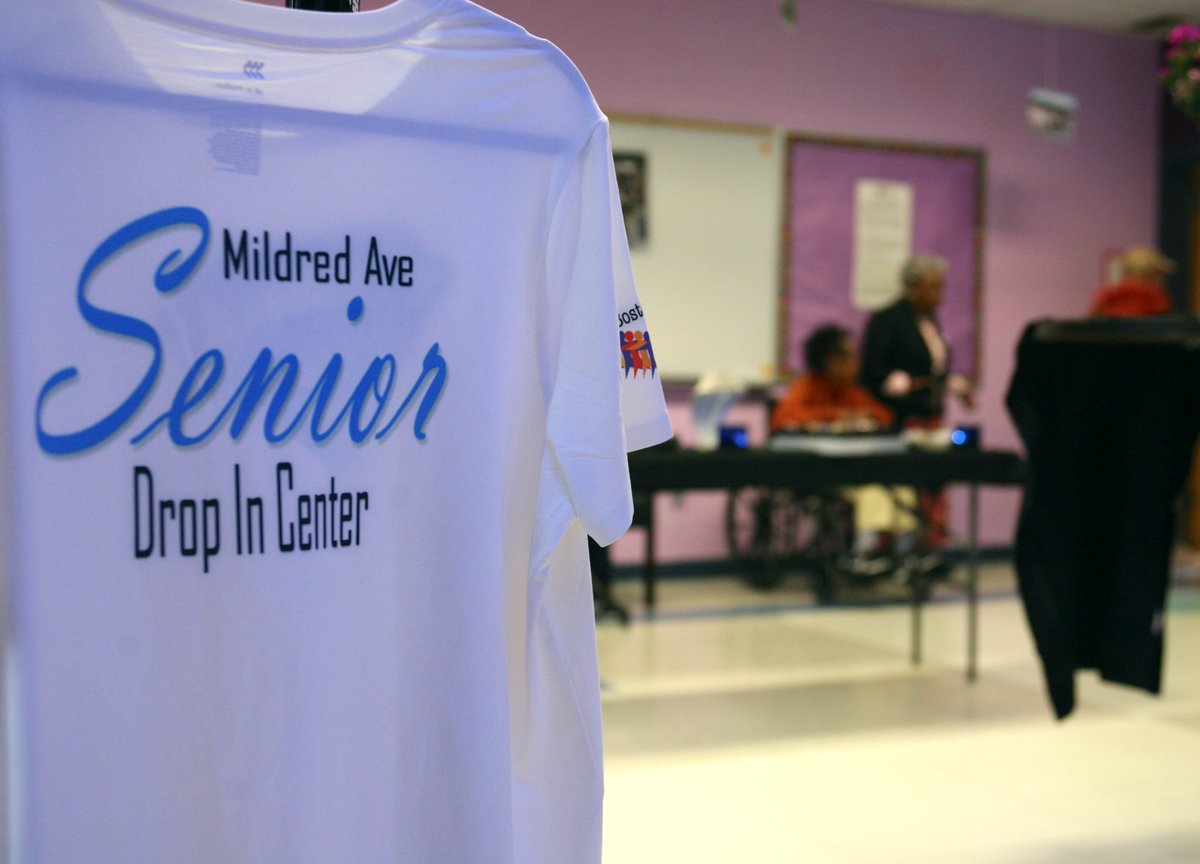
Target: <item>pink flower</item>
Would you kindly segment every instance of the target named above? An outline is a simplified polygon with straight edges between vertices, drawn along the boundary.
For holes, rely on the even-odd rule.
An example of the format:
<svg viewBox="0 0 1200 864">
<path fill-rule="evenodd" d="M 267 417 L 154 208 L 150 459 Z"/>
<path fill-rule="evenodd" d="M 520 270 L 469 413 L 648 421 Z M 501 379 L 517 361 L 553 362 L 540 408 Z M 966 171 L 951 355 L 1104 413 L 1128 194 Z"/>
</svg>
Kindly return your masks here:
<svg viewBox="0 0 1200 864">
<path fill-rule="evenodd" d="M 1166 39 L 1167 43 L 1171 45 L 1180 45 L 1189 42 L 1195 42 L 1200 41 L 1200 28 L 1192 24 L 1180 24 L 1171 30 Z"/>
</svg>

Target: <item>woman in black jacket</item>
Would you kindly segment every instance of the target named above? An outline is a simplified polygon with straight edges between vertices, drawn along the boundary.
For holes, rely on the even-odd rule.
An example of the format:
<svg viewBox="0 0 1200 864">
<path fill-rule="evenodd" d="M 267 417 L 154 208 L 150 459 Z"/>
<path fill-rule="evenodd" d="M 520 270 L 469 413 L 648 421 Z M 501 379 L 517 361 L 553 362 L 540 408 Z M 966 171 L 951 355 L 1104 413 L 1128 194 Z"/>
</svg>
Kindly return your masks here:
<svg viewBox="0 0 1200 864">
<path fill-rule="evenodd" d="M 944 291 L 946 261 L 936 256 L 920 254 L 909 257 L 901 271 L 902 297 L 891 305 L 875 312 L 868 321 L 863 341 L 862 384 L 896 413 L 897 425 L 933 426 L 939 423 L 943 415 L 945 393 L 949 391 L 961 398 L 967 407 L 973 407 L 971 383 L 963 376 L 949 372 L 949 347 L 942 335 L 936 316 Z"/>
</svg>

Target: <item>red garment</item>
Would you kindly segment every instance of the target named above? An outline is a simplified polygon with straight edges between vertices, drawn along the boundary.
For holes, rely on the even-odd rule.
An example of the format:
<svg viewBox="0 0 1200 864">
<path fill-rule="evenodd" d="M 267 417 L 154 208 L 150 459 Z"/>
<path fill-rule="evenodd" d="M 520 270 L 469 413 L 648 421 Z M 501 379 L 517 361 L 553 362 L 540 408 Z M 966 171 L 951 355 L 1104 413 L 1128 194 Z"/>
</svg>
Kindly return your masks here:
<svg viewBox="0 0 1200 864">
<path fill-rule="evenodd" d="M 864 389 L 854 384 L 838 384 L 821 375 L 807 375 L 795 381 L 786 395 L 776 406 L 771 416 L 771 427 L 773 431 L 816 423 L 827 423 L 845 419 L 848 412 L 854 411 L 860 414 L 864 412 L 883 426 L 891 425 L 893 413 L 877 401 Z"/>
<path fill-rule="evenodd" d="M 1127 277 L 1114 284 L 1103 287 L 1097 292 L 1091 311 L 1092 315 L 1115 317 L 1139 317 L 1166 313 L 1170 312 L 1170 303 L 1166 294 L 1158 285 L 1133 277 Z"/>
</svg>

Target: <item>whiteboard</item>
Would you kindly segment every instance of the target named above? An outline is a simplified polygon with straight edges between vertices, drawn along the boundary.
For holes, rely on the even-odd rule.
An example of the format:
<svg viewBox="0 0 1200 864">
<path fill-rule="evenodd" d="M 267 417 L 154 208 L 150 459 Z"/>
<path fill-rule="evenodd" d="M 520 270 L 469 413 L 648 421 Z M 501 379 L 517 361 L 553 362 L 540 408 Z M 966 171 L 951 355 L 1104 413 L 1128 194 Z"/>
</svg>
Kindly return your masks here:
<svg viewBox="0 0 1200 864">
<path fill-rule="evenodd" d="M 691 379 L 718 370 L 747 381 L 774 380 L 776 363 L 784 173 L 784 137 L 778 130 L 616 117 L 610 122 L 613 152 L 642 154 L 645 158 L 647 239 L 631 250 L 634 272 L 661 376 L 670 379 Z"/>
</svg>

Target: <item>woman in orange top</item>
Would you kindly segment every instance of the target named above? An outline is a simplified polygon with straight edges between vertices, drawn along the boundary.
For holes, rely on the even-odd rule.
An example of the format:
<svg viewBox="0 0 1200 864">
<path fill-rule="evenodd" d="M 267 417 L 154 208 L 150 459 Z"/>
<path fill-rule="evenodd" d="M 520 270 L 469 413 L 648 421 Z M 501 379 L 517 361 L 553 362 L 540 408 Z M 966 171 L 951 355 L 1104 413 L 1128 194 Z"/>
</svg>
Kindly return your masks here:
<svg viewBox="0 0 1200 864">
<path fill-rule="evenodd" d="M 849 331 L 835 325 L 825 325 L 815 330 L 804 343 L 804 358 L 809 373 L 795 381 L 786 395 L 776 406 L 771 417 L 771 431 L 803 430 L 820 431 L 828 427 L 849 431 L 860 431 L 889 426 L 893 421 L 893 413 L 857 384 L 859 358 Z"/>
</svg>

